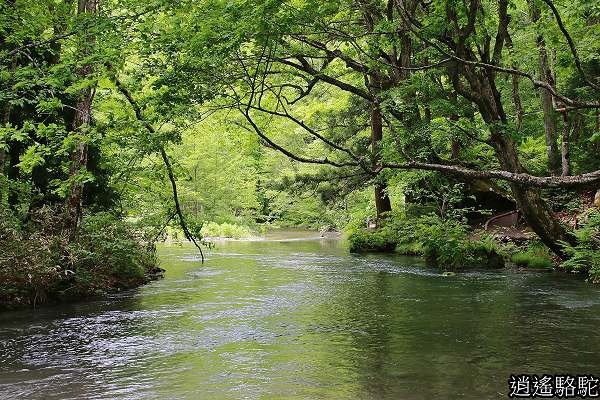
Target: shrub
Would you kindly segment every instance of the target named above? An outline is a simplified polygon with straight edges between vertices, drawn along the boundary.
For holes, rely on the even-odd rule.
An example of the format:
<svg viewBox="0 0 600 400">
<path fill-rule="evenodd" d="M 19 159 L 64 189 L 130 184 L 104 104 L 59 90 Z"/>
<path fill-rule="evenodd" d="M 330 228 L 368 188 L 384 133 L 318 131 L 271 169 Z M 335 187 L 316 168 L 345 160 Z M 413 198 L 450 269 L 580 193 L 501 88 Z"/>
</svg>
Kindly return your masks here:
<svg viewBox="0 0 600 400">
<path fill-rule="evenodd" d="M 403 255 L 412 256 L 422 256 L 424 253 L 423 247 L 420 242 L 415 241 L 410 242 L 401 242 L 397 244 L 396 248 L 396 252 Z"/>
<path fill-rule="evenodd" d="M 455 220 L 442 220 L 435 216 L 427 216 L 420 219 L 415 227 L 415 234 L 422 245 L 425 257 L 430 262 L 447 269 L 455 269 L 465 267 L 500 267 L 504 266 L 504 260 L 494 240 L 490 237 L 484 236 L 476 240 L 472 239 L 467 225 Z"/>
<path fill-rule="evenodd" d="M 395 233 L 391 229 L 385 228 L 371 230 L 363 229 L 359 229 L 352 232 L 348 235 L 348 239 L 350 246 L 350 252 L 390 252 L 394 250 L 398 241 Z"/>
<path fill-rule="evenodd" d="M 88 270 L 104 268 L 107 275 L 121 278 L 115 284 L 129 286 L 126 280 L 142 280 L 147 270 L 152 268 L 157 262 L 152 244 L 142 245 L 144 241 L 141 232 L 137 232 L 127 223 L 117 218 L 111 213 L 100 213 L 89 216 L 82 221 L 78 238 L 75 242 L 70 244 L 70 251 L 78 261 L 78 267 Z"/>
<path fill-rule="evenodd" d="M 411 219 L 395 216 L 388 218 L 383 226 L 377 230 L 354 229 L 348 237 L 351 252 L 372 251 L 391 251 L 395 248 L 398 253 L 408 255 L 423 255 L 431 263 L 445 268 L 454 269 L 464 267 L 502 267 L 504 263 L 504 257 L 500 252 L 497 244 L 490 236 L 482 236 L 477 240 L 473 240 L 468 226 L 455 220 L 444 220 L 432 215 Z"/>
<path fill-rule="evenodd" d="M 213 222 L 207 222 L 202 226 L 201 233 L 203 237 L 212 237 L 233 238 L 238 239 L 243 238 L 247 238 L 253 236 L 252 230 L 248 227 L 235 224 L 225 223 L 220 224 Z"/>
<path fill-rule="evenodd" d="M 565 251 L 569 258 L 561 264 L 561 267 L 568 271 L 575 272 L 588 272 L 589 280 L 595 283 L 600 283 L 600 211 L 594 210 L 587 215 L 587 222 L 580 228 L 575 231 L 575 236 L 577 240 L 577 245 L 573 246 L 567 243 L 563 243 Z"/>
<path fill-rule="evenodd" d="M 521 252 L 511 255 L 511 261 L 515 264 L 522 267 L 526 267 L 536 269 L 552 269 L 554 266 L 552 261 L 549 256 L 541 255 L 537 255 L 530 252 Z"/>
</svg>

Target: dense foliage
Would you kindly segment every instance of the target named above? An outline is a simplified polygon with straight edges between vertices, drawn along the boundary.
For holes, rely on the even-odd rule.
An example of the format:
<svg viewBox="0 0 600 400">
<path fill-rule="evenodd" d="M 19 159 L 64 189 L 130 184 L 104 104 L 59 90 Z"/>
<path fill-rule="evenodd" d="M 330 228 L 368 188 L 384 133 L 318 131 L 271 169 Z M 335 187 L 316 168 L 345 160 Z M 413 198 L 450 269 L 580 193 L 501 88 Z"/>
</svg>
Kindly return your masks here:
<svg viewBox="0 0 600 400">
<path fill-rule="evenodd" d="M 388 218 L 382 228 L 375 230 L 354 227 L 348 237 L 350 244 L 350 251 L 358 252 L 367 251 L 394 251 L 406 255 L 422 255 L 432 264 L 449 270 L 473 267 L 486 268 L 496 268 L 504 266 L 506 257 L 504 248 L 490 236 L 481 233 L 475 237 L 469 230 L 468 225 L 452 219 L 442 219 L 434 214 L 408 218 L 401 216 L 395 216 Z"/>
<path fill-rule="evenodd" d="M 103 213 L 84 217 L 76 239 L 69 238 L 65 220 L 54 209 L 43 207 L 31 215 L 31 220 L 22 226 L 18 222 L 5 215 L 0 225 L 0 305 L 26 305 L 35 306 L 44 302 L 93 296 L 112 291 L 134 287 L 146 281 L 159 272 L 152 248 L 145 248 L 140 245 L 140 232 L 132 226 L 117 219 L 114 215 Z"/>
<path fill-rule="evenodd" d="M 149 266 L 136 258 L 147 244 L 121 225 L 133 222 L 153 232 L 150 242 L 178 229 L 201 249 L 203 235 L 245 237 L 265 226 L 300 226 L 322 229 L 349 229 L 353 249 L 404 249 L 450 267 L 480 263 L 498 253 L 486 234 L 477 233 L 491 216 L 518 210 L 520 230 L 533 233 L 570 271 L 587 271 L 598 280 L 597 218 L 588 210 L 600 180 L 600 8 L 595 1 L 509 0 L 358 1 L 214 0 L 188 1 L 80 0 L 7 0 L 0 5 L 0 208 L 6 220 L 1 248 L 12 257 L 40 257 L 23 262 L 50 282 L 69 269 L 95 270 L 91 262 L 47 270 L 46 256 L 25 254 L 41 242 L 59 261 L 76 249 L 99 261 L 109 254 L 98 278 L 121 275 L 124 282 Z M 119 216 L 104 222 L 115 237 L 94 237 L 88 226 L 108 214 Z M 61 221 L 33 221 L 49 206 Z M 29 276 L 15 264 L 2 277 Z M 58 236 L 51 226 L 64 227 Z M 370 222 L 376 231 L 362 230 Z M 586 222 L 575 230 L 574 220 Z"/>
<path fill-rule="evenodd" d="M 596 283 L 600 282 L 600 212 L 596 211 L 592 211 L 587 217 L 587 219 L 582 227 L 576 230 L 577 241 L 577 245 L 573 246 L 565 243 L 567 253 L 570 257 L 562 263 L 562 267 L 572 272 L 588 271 L 591 280 Z"/>
</svg>

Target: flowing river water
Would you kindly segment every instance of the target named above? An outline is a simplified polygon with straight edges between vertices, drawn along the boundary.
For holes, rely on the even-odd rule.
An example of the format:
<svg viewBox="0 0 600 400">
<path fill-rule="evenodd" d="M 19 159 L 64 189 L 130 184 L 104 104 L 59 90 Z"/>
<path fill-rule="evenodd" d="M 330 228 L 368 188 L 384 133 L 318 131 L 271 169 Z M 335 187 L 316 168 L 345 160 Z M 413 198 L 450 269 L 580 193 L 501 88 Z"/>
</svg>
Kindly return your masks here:
<svg viewBox="0 0 600 400">
<path fill-rule="evenodd" d="M 416 258 L 377 255 L 351 256 L 340 240 L 309 238 L 295 240 L 288 237 L 274 240 L 219 242 L 202 266 L 191 246 L 163 246 L 159 251 L 166 278 L 135 290 L 92 301 L 0 314 L 0 399 L 486 399 L 507 398 L 509 374 L 528 373 L 600 374 L 600 287 L 566 276 L 549 273 L 532 273 L 476 271 L 446 276 Z"/>
</svg>

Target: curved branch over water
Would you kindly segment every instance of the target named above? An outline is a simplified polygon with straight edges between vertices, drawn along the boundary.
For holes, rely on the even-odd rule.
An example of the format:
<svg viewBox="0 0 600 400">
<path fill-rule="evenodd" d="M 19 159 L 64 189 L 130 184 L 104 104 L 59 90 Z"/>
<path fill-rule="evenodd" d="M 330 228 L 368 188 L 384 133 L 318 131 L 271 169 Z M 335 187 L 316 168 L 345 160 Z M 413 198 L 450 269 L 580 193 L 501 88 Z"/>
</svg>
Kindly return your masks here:
<svg viewBox="0 0 600 400">
<path fill-rule="evenodd" d="M 178 197 L 177 186 L 175 176 L 168 156 L 163 146 L 160 146 L 160 153 L 168 175 L 171 185 L 176 214 L 177 214 L 180 224 L 185 236 L 200 252 L 202 263 L 204 263 L 204 255 L 200 245 L 193 234 L 189 230 L 182 211 Z M 142 114 L 141 109 L 131 94 L 128 90 L 116 76 L 113 80 L 119 91 L 127 100 L 133 109 L 137 120 L 142 123 L 147 130 L 153 134 L 157 132 L 150 123 L 144 119 Z"/>
</svg>

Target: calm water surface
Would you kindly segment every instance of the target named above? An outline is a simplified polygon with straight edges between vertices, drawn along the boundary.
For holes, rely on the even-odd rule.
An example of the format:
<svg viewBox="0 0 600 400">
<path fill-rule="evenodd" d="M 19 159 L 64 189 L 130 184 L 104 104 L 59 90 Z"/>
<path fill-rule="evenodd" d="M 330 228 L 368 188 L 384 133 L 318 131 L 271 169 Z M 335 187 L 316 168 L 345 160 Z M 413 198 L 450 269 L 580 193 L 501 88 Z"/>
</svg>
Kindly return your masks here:
<svg viewBox="0 0 600 400">
<path fill-rule="evenodd" d="M 506 398 L 510 373 L 600 373 L 600 288 L 577 280 L 540 273 L 474 272 L 445 277 L 415 258 L 349 255 L 343 244 L 335 240 L 294 240 L 289 237 L 272 241 L 219 243 L 202 266 L 191 247 L 161 247 L 162 267 L 167 270 L 166 278 L 139 289 L 97 301 L 0 314 L 0 399 L 483 399 Z"/>
</svg>

